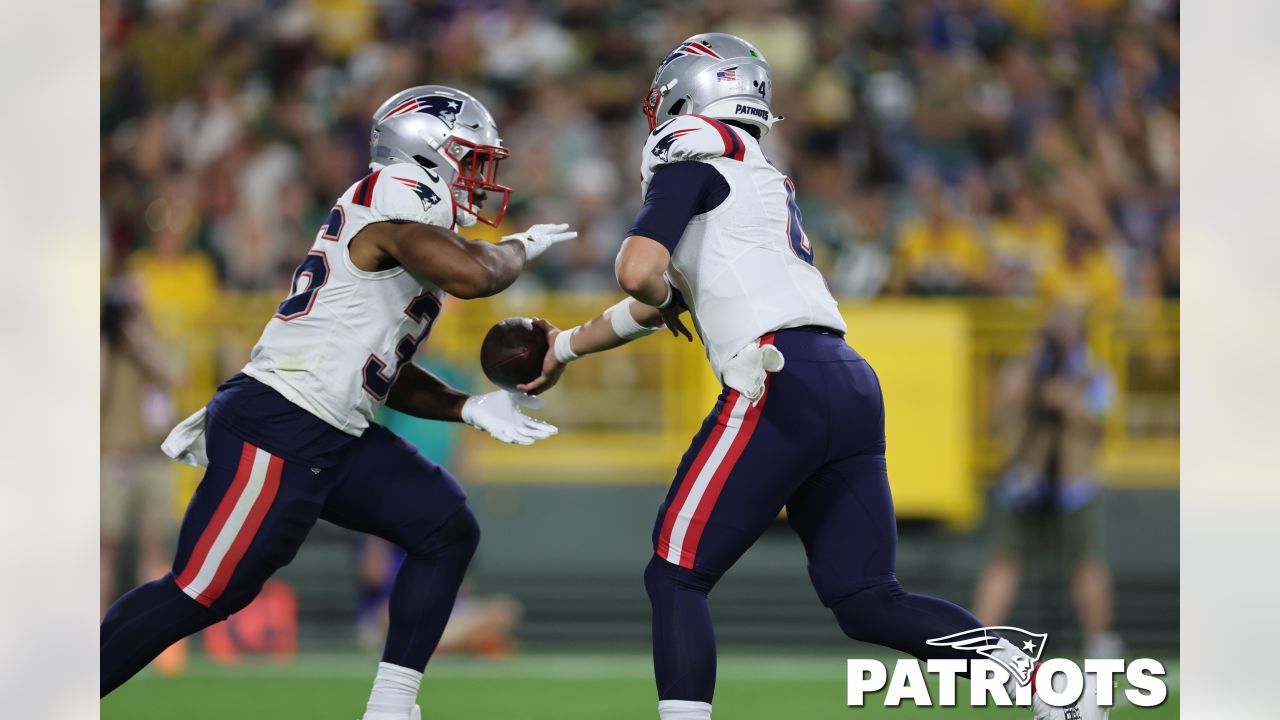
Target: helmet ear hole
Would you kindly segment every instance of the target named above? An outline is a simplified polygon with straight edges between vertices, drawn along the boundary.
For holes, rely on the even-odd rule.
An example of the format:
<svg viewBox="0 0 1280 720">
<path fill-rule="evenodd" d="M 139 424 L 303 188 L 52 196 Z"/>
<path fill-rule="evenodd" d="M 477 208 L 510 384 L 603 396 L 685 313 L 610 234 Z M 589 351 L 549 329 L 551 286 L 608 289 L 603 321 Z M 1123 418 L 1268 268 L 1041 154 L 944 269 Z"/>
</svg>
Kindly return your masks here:
<svg viewBox="0 0 1280 720">
<path fill-rule="evenodd" d="M 675 116 L 681 114 L 681 110 L 686 102 L 686 98 L 680 98 L 669 107 L 668 114 Z"/>
<path fill-rule="evenodd" d="M 421 155 L 414 155 L 413 158 L 416 162 L 428 169 L 436 169 L 436 163 Z"/>
</svg>

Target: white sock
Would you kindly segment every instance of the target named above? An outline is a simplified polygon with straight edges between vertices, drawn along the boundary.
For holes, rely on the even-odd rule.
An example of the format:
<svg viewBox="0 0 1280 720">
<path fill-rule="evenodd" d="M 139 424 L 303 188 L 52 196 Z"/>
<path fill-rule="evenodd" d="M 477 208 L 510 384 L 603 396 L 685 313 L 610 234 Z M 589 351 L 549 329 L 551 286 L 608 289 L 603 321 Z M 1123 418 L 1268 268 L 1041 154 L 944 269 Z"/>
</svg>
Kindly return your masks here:
<svg viewBox="0 0 1280 720">
<path fill-rule="evenodd" d="M 407 668 L 380 661 L 363 720 L 403 720 L 409 718 L 416 701 L 423 673 Z"/>
<path fill-rule="evenodd" d="M 678 700 L 662 700 L 658 703 L 660 720 L 710 720 L 712 708 L 711 704 L 702 702 Z"/>
</svg>

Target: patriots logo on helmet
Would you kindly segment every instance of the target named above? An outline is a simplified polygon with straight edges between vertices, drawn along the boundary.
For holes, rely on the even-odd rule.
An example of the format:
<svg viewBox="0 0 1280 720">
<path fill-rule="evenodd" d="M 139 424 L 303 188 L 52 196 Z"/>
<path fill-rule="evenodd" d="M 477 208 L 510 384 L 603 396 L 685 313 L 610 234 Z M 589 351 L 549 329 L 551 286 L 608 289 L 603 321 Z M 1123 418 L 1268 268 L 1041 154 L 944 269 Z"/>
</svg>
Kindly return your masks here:
<svg viewBox="0 0 1280 720">
<path fill-rule="evenodd" d="M 669 54 L 659 65 L 659 71 L 671 62 L 679 57 L 688 55 L 710 57 L 716 59 L 723 59 L 719 54 L 710 49 L 709 45 L 705 45 L 698 42 L 684 42 Z"/>
<path fill-rule="evenodd" d="M 455 98 L 439 95 L 428 95 L 409 98 L 393 109 L 384 117 L 383 121 L 411 113 L 422 113 L 435 116 L 443 122 L 452 130 L 455 126 L 458 116 L 462 111 L 465 101 Z"/>
<path fill-rule="evenodd" d="M 1033 633 L 1019 628 L 1008 626 L 995 626 L 978 628 L 928 640 L 926 644 L 937 647 L 950 647 L 957 650 L 974 652 L 995 662 L 1009 671 L 1019 684 L 1026 685 L 1030 683 L 1032 671 L 1040 658 L 1048 637 L 1048 633 Z M 992 653 L 998 649 L 1001 636 L 1020 648 L 1023 654 L 1007 659 L 998 656 Z"/>
<path fill-rule="evenodd" d="M 670 153 L 672 145 L 676 139 L 691 132 L 695 132 L 698 128 L 687 128 L 676 130 L 662 137 L 655 145 L 651 152 L 654 156 L 658 158 L 663 162 L 671 162 Z"/>
<path fill-rule="evenodd" d="M 441 201 L 439 195 L 428 186 L 416 180 L 409 178 L 405 178 L 396 176 L 394 179 L 414 191 L 423 203 L 424 210 L 429 210 Z"/>
</svg>

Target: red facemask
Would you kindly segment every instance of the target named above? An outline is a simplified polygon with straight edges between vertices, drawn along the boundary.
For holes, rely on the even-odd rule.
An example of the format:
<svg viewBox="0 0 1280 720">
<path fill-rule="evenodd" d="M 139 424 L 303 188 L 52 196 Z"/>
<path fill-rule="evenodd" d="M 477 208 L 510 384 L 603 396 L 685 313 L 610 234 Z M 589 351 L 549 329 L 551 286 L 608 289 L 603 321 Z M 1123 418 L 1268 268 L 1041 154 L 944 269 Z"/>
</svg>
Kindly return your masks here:
<svg viewBox="0 0 1280 720">
<path fill-rule="evenodd" d="M 651 133 L 657 128 L 657 114 L 662 97 L 658 87 L 656 85 L 651 87 L 643 103 L 642 108 L 648 122 L 649 130 Z"/>
<path fill-rule="evenodd" d="M 465 199 L 460 200 L 455 196 L 455 201 L 460 208 L 476 216 L 479 221 L 495 227 L 501 223 L 509 203 L 512 188 L 497 183 L 499 161 L 510 157 L 510 151 L 505 147 L 494 145 L 479 145 L 457 138 L 450 138 L 443 151 L 451 157 L 463 156 L 457 160 L 460 172 L 452 187 L 463 191 Z M 495 206 L 495 201 L 499 197 L 501 202 Z"/>
</svg>

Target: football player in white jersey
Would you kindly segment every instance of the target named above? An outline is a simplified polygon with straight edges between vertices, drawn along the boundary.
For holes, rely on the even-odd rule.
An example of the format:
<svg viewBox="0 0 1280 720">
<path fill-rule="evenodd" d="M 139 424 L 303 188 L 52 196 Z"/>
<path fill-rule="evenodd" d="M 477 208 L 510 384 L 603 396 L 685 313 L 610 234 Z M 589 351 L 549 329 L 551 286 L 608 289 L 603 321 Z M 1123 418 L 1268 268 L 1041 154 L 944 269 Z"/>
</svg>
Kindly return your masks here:
<svg viewBox="0 0 1280 720">
<path fill-rule="evenodd" d="M 948 601 L 906 592 L 895 577 L 896 524 L 885 464 L 884 405 L 875 371 L 843 340 L 847 327 L 813 260 L 813 249 L 803 231 L 792 182 L 768 161 L 758 142 L 780 118 L 771 110 L 773 83 L 767 62 L 756 47 L 732 35 L 709 33 L 691 37 L 661 61 L 644 106 L 651 132 L 643 152 L 642 180 L 645 202 L 616 259 L 617 280 L 630 297 L 583 326 L 555 332 L 542 377 L 522 389 L 539 392 L 556 381 L 566 362 L 646 335 L 665 322 L 672 332 L 688 335 L 678 317 L 687 306 L 723 391 L 680 463 L 652 533 L 655 552 L 644 574 L 652 606 L 654 662 L 661 720 L 710 720 L 717 654 L 707 597 L 715 583 L 783 511 L 805 546 L 812 584 L 846 635 L 922 658 L 978 659 L 973 647 L 928 641 L 981 628 L 975 616 Z M 979 643 L 1014 670 L 1009 688 L 1032 681 L 1034 660 L 1007 640 L 978 629 Z M 1078 708 L 1051 708 L 1037 696 L 1032 701 L 1037 718 L 1104 717 L 1091 675 Z"/>
<path fill-rule="evenodd" d="M 524 415 L 519 407 L 537 404 L 528 396 L 500 391 L 472 397 L 452 388 L 410 361 L 439 315 L 445 293 L 462 298 L 488 297 L 510 286 L 528 262 L 554 244 L 577 236 L 564 225 L 538 225 L 496 243 L 466 240 L 454 230 L 478 222 L 499 223 L 511 192 L 497 181 L 500 161 L 508 156 L 489 112 L 472 96 L 446 86 L 418 86 L 392 96 L 373 115 L 371 171 L 337 200 L 242 372 L 224 382 L 206 407 L 175 428 L 162 448 L 174 459 L 208 467 L 184 518 L 172 573 L 124 594 L 108 611 L 101 626 L 101 693 L 105 695 L 130 678 L 169 645 L 247 606 L 275 570 L 289 563 L 318 518 L 387 539 L 408 551 L 391 595 L 388 639 L 364 720 L 408 720 L 419 717 L 416 697 L 422 674 L 446 624 L 480 532 L 456 479 L 373 419 L 381 404 L 421 418 L 468 423 L 507 443 L 530 444 L 556 433 L 555 427 Z"/>
</svg>

